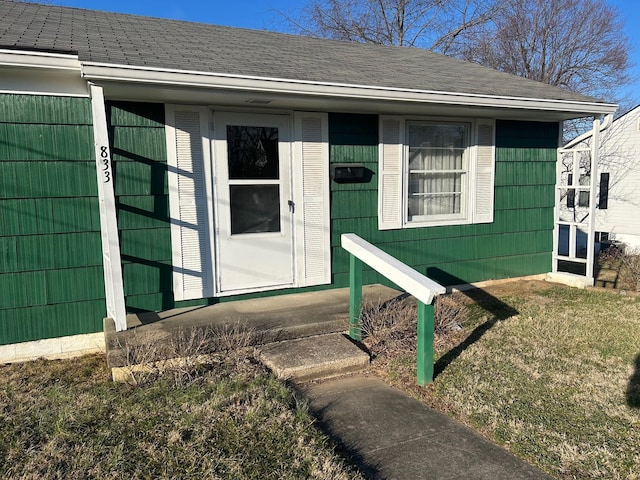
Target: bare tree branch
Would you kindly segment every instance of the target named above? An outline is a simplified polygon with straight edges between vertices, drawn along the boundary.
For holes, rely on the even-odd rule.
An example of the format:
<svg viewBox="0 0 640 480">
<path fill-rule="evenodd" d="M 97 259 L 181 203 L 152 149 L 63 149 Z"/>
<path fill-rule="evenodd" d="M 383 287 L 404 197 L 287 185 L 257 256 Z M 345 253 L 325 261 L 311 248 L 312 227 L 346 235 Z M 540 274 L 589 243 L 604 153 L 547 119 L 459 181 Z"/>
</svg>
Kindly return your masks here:
<svg viewBox="0 0 640 480">
<path fill-rule="evenodd" d="M 289 25 L 302 34 L 368 43 L 418 47 L 461 58 L 503 71 L 609 101 L 623 103 L 616 94 L 622 86 L 630 81 L 629 41 L 623 34 L 623 21 L 616 9 L 602 0 L 307 0 L 299 19 L 287 18 Z M 583 129 L 578 124 L 576 132 Z"/>
<path fill-rule="evenodd" d="M 466 30 L 462 49 L 457 53 L 464 58 L 500 70 L 585 94 L 603 98 L 609 101 L 616 101 L 616 90 L 629 81 L 629 42 L 622 32 L 622 20 L 616 10 L 601 0 L 505 0 L 503 8 L 497 10 L 491 22 L 486 22 L 481 28 Z"/>
<path fill-rule="evenodd" d="M 303 8 L 301 16 L 296 19 L 285 17 L 290 25 L 300 33 L 315 36 L 370 43 L 416 47 L 423 48 L 444 53 L 454 45 L 461 33 L 467 29 L 476 27 L 488 21 L 497 9 L 498 0 L 309 0 Z"/>
</svg>

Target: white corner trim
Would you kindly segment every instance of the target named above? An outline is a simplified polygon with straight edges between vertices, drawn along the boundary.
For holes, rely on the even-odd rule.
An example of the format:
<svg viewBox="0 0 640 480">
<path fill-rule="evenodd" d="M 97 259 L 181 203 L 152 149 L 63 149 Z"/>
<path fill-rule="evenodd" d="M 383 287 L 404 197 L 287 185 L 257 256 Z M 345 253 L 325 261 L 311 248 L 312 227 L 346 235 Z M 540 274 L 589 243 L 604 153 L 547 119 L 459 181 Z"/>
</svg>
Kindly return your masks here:
<svg viewBox="0 0 640 480">
<path fill-rule="evenodd" d="M 492 107 L 534 110 L 559 111 L 592 115 L 615 113 L 617 105 L 604 103 L 485 95 L 386 87 L 311 81 L 192 71 L 87 62 L 82 62 L 82 77 L 88 80 L 99 80 L 133 82 L 138 83 L 195 87 L 217 88 L 274 93 L 355 98 L 384 101 L 394 101 Z"/>
<path fill-rule="evenodd" d="M 93 129 L 97 180 L 103 263 L 107 316 L 114 319 L 117 331 L 127 330 L 126 313 L 119 235 L 117 223 L 111 151 L 109 139 L 105 105 L 102 87 L 91 84 L 90 89 L 92 108 Z"/>
<path fill-rule="evenodd" d="M 99 333 L 75 335 L 56 338 L 25 342 L 0 346 L 0 363 L 13 363 L 34 360 L 39 358 L 54 359 L 70 358 L 93 353 L 103 353 L 106 351 L 105 344 L 104 333 L 100 332 Z"/>
<path fill-rule="evenodd" d="M 27 51 L 4 49 L 0 49 L 0 65 L 37 68 L 42 68 L 60 70 L 70 70 L 81 71 L 81 64 L 78 59 L 77 55 L 52 53 Z"/>
</svg>

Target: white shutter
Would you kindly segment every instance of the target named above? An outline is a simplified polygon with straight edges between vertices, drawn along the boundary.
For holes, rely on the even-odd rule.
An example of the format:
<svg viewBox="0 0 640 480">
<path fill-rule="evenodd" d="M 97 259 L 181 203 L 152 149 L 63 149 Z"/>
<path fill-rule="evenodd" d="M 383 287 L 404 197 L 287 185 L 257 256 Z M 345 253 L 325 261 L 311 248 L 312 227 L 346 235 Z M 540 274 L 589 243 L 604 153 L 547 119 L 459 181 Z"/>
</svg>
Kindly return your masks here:
<svg viewBox="0 0 640 480">
<path fill-rule="evenodd" d="M 304 286 L 327 284 L 331 282 L 330 221 L 329 192 L 329 158 L 328 135 L 328 115 L 323 113 L 296 112 L 294 117 L 295 127 L 294 176 L 297 192 L 294 215 L 296 230 L 297 246 L 296 250 L 298 269 L 298 286 Z"/>
<path fill-rule="evenodd" d="M 211 193 L 208 188 L 205 172 L 210 166 L 210 151 L 208 147 L 208 113 L 206 108 L 201 107 L 166 105 L 166 132 L 171 225 L 174 299 L 179 300 L 197 299 L 213 296 L 213 270 L 209 216 Z"/>
<path fill-rule="evenodd" d="M 402 228 L 403 219 L 403 191 L 402 187 L 403 173 L 404 122 L 402 117 L 380 116 L 379 168 L 378 209 L 379 230 Z"/>
<path fill-rule="evenodd" d="M 471 179 L 473 191 L 473 223 L 489 223 L 493 222 L 494 209 L 494 189 L 495 167 L 495 121 L 482 119 L 477 121 L 476 126 L 477 132 L 476 136 L 477 144 L 475 151 L 475 164 L 472 170 L 474 174 Z"/>
</svg>

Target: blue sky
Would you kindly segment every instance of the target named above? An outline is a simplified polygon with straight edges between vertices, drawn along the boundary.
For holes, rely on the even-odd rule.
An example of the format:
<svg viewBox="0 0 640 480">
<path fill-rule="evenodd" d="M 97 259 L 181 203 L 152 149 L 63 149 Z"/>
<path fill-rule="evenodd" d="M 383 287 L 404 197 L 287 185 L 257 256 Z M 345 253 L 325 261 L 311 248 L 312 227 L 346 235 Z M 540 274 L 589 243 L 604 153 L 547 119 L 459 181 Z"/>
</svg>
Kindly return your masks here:
<svg viewBox="0 0 640 480">
<path fill-rule="evenodd" d="M 47 3 L 60 5 L 159 17 L 257 29 L 280 30 L 286 29 L 281 12 L 293 16 L 299 10 L 302 0 L 183 0 L 177 2 L 166 2 L 159 0 L 51 0 Z M 640 105 L 640 27 L 640 0 L 605 0 L 618 9 L 626 23 L 626 33 L 632 42 L 631 57 L 634 66 L 631 72 L 636 81 L 623 90 L 632 105 Z"/>
</svg>

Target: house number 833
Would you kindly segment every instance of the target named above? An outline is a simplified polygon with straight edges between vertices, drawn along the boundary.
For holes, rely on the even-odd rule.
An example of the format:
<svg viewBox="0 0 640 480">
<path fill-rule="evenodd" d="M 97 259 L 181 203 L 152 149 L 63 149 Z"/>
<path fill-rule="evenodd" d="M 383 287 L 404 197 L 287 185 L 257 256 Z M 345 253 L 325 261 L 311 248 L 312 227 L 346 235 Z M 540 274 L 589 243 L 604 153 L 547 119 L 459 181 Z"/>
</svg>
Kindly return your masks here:
<svg viewBox="0 0 640 480">
<path fill-rule="evenodd" d="M 108 147 L 104 146 L 100 146 L 100 160 L 102 168 L 103 176 L 103 182 L 108 184 L 111 180 L 111 173 L 110 160 L 109 156 Z"/>
</svg>

